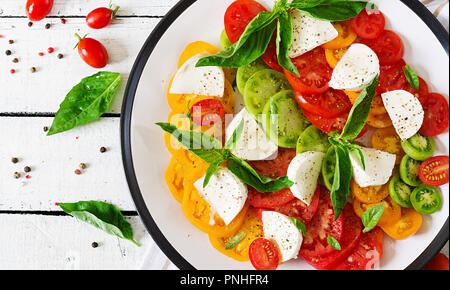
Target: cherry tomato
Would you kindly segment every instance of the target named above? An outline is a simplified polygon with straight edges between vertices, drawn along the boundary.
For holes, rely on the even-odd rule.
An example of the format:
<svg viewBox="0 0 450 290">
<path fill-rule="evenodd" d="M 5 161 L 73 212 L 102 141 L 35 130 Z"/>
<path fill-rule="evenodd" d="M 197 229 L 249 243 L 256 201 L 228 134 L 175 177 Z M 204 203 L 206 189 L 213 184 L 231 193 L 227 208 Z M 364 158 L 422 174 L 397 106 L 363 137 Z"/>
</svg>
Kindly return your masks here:
<svg viewBox="0 0 450 290">
<path fill-rule="evenodd" d="M 393 32 L 388 30 L 384 30 L 376 39 L 371 40 L 363 39 L 362 43 L 370 47 L 377 55 L 380 61 L 380 65 L 391 65 L 401 60 L 403 56 L 404 52 L 404 47 L 402 41 L 398 35 Z"/>
<path fill-rule="evenodd" d="M 448 271 L 449 269 L 449 258 L 443 254 L 441 253 L 439 253 L 425 268 L 425 270 L 444 270 Z"/>
<path fill-rule="evenodd" d="M 369 15 L 366 9 L 363 9 L 357 17 L 351 19 L 350 24 L 351 22 L 351 27 L 356 34 L 362 38 L 369 39 L 374 39 L 378 37 L 383 31 L 385 26 L 385 18 L 383 14 L 378 10 L 372 10 Z"/>
<path fill-rule="evenodd" d="M 296 92 L 295 95 L 295 99 L 302 109 L 326 118 L 332 118 L 337 117 L 350 112 L 352 105 L 348 97 L 342 90 L 330 89 L 324 93 L 320 95 L 306 95 Z"/>
<path fill-rule="evenodd" d="M 329 42 L 322 45 L 323 49 L 328 49 L 335 50 L 349 47 L 352 43 L 356 40 L 357 36 L 353 30 L 351 29 L 350 24 L 348 21 L 341 21 L 343 22 L 338 22 L 334 24 L 333 23 L 334 28 L 338 31 L 338 37 Z"/>
<path fill-rule="evenodd" d="M 380 75 L 376 90 L 377 94 L 381 94 L 386 92 L 391 91 L 402 89 L 407 86 L 408 82 L 404 73 L 403 68 L 406 64 L 402 58 L 401 60 L 393 65 L 389 66 L 382 66 L 380 70 Z"/>
<path fill-rule="evenodd" d="M 328 84 L 331 79 L 332 71 L 331 67 L 328 65 L 325 54 L 324 49 L 319 47 L 291 60 L 296 67 L 301 77 L 298 77 L 285 70 L 285 74 L 291 85 L 297 92 L 305 94 L 320 94 L 326 92 L 329 88 Z"/>
<path fill-rule="evenodd" d="M 383 231 L 391 237 L 396 240 L 403 240 L 415 234 L 419 230 L 423 223 L 423 219 L 422 215 L 413 209 L 407 208 L 401 208 L 402 213 L 401 217 L 399 221 L 393 224 L 385 226 L 382 226 Z"/>
<path fill-rule="evenodd" d="M 269 240 L 262 238 L 254 240 L 250 246 L 249 250 L 249 254 L 250 260 L 252 264 L 256 270 L 274 270 L 278 267 L 280 260 L 280 256 L 277 247 Z"/>
<path fill-rule="evenodd" d="M 192 120 L 196 125 L 201 126 L 209 126 L 223 119 L 225 114 L 225 110 L 224 107 L 220 101 L 216 99 L 205 99 L 196 103 L 192 106 L 190 111 Z"/>
<path fill-rule="evenodd" d="M 92 67 L 97 68 L 102 68 L 106 66 L 108 62 L 109 57 L 106 48 L 98 41 L 94 39 L 90 38 L 84 38 L 86 37 L 81 38 L 77 33 L 76 35 L 79 39 L 79 43 L 77 44 L 78 50 L 80 56 L 86 63 Z"/>
<path fill-rule="evenodd" d="M 299 199 L 295 199 L 290 202 L 283 205 L 275 208 L 275 211 L 291 217 L 299 218 L 298 219 L 305 224 L 309 223 L 316 213 L 318 209 L 320 198 L 320 187 L 318 184 L 316 191 L 313 196 L 310 204 L 308 205 Z"/>
<path fill-rule="evenodd" d="M 396 164 L 399 165 L 402 159 L 405 155 L 405 153 L 401 145 L 402 141 L 398 135 L 394 127 L 385 128 L 379 129 L 375 131 L 372 137 L 371 143 L 373 148 L 396 155 Z"/>
<path fill-rule="evenodd" d="M 237 0 L 230 5 L 227 9 L 225 13 L 224 20 L 226 33 L 230 41 L 233 43 L 237 42 L 245 30 L 248 24 L 261 12 L 267 11 L 262 5 L 255 1 L 251 0 Z"/>
<path fill-rule="evenodd" d="M 375 115 L 370 113 L 368 118 L 367 123 L 368 125 L 374 128 L 387 128 L 393 126 L 392 120 L 391 119 L 388 113 L 379 115 Z"/>
<path fill-rule="evenodd" d="M 28 18 L 32 21 L 39 21 L 43 19 L 51 12 L 53 5 L 53 0 L 28 0 L 26 4 L 26 11 Z"/>
<path fill-rule="evenodd" d="M 427 96 L 425 101 L 422 104 L 425 114 L 424 120 L 420 133 L 425 136 L 433 137 L 445 132 L 449 127 L 449 106 L 448 102 L 445 97 L 436 93 L 432 93 Z"/>
<path fill-rule="evenodd" d="M 267 50 L 266 51 L 261 57 L 261 58 L 267 65 L 273 69 L 283 72 L 283 68 L 279 65 L 278 61 L 276 48 L 276 44 L 274 39 L 272 39 L 268 46 Z"/>
<path fill-rule="evenodd" d="M 96 29 L 100 29 L 105 27 L 109 25 L 115 18 L 117 12 L 119 8 L 119 6 L 118 6 L 113 10 L 110 6 L 110 8 L 103 7 L 95 9 L 88 14 L 86 18 L 87 25 L 91 28 Z"/>
<path fill-rule="evenodd" d="M 429 159 L 420 165 L 419 172 L 419 176 L 422 182 L 423 182 L 427 185 L 436 187 L 441 186 L 449 182 L 449 156 L 437 156 Z"/>
</svg>

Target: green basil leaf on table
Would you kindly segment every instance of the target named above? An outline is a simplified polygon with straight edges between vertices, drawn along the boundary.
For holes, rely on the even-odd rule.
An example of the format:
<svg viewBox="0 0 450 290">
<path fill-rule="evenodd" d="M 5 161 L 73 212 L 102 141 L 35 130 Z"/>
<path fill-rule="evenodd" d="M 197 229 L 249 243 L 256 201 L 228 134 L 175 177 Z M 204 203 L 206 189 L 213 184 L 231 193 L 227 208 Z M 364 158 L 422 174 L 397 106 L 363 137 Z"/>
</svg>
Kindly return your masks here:
<svg viewBox="0 0 450 290">
<path fill-rule="evenodd" d="M 68 214 L 84 222 L 88 223 L 101 230 L 107 233 L 132 242 L 138 246 L 140 245 L 133 239 L 133 231 L 131 226 L 124 218 L 124 217 L 120 211 L 116 206 L 104 202 L 94 201 L 81 201 L 76 203 L 58 203 L 62 210 Z"/>
<path fill-rule="evenodd" d="M 338 251 L 341 251 L 342 249 L 340 243 L 336 240 L 338 239 L 336 239 L 330 235 L 328 235 L 327 239 L 327 243 L 334 249 Z"/>
<path fill-rule="evenodd" d="M 308 235 L 307 234 L 307 229 L 305 224 L 301 222 L 298 218 L 292 217 L 291 219 L 295 226 L 301 231 L 304 236 Z"/>
<path fill-rule="evenodd" d="M 342 146 L 335 146 L 336 158 L 336 168 L 332 189 L 330 196 L 332 201 L 333 206 L 336 220 L 339 218 L 347 202 L 350 189 L 350 184 L 352 176 L 352 166 L 348 150 Z"/>
<path fill-rule="evenodd" d="M 369 232 L 374 228 L 375 228 L 383 214 L 385 208 L 385 204 L 381 204 L 373 207 L 369 209 L 361 215 L 361 219 L 363 224 L 365 227 L 363 231 L 363 233 L 365 233 Z"/>
<path fill-rule="evenodd" d="M 96 120 L 109 110 L 111 103 L 119 88 L 121 77 L 120 73 L 108 72 L 100 72 L 88 77 L 82 79 L 81 82 L 72 88 L 65 98 L 56 114 L 51 127 L 47 135 L 48 136 L 63 132 Z"/>
<path fill-rule="evenodd" d="M 234 248 L 245 238 L 246 234 L 246 233 L 242 231 L 237 234 L 237 235 L 232 238 L 226 243 L 225 248 L 226 250 L 230 250 Z"/>
<path fill-rule="evenodd" d="M 293 1 L 290 5 L 291 9 L 292 8 L 298 9 L 311 17 L 323 20 L 334 21 L 344 21 L 357 16 L 363 9 L 367 7 L 368 2 L 364 1 L 336 0 L 318 0 L 314 1 Z"/>
<path fill-rule="evenodd" d="M 276 40 L 277 52 L 277 56 L 279 64 L 288 71 L 298 77 L 301 77 L 297 69 L 291 60 L 289 56 L 289 49 L 292 43 L 292 35 L 293 31 L 292 24 L 292 19 L 289 13 L 284 12 L 278 17 L 277 28 L 277 36 Z"/>
<path fill-rule="evenodd" d="M 403 68 L 403 70 L 407 80 L 413 89 L 417 91 L 420 89 L 420 81 L 418 76 L 415 72 L 409 65 L 405 65 Z"/>
</svg>

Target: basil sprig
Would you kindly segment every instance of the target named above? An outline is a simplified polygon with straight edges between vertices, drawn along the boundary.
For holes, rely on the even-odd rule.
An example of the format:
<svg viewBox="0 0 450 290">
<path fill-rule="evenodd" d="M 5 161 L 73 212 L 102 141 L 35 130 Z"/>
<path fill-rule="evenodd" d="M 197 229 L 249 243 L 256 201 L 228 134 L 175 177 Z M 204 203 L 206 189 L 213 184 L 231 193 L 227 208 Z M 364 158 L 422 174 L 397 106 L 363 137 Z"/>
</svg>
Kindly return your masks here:
<svg viewBox="0 0 450 290">
<path fill-rule="evenodd" d="M 418 76 L 415 72 L 409 65 L 405 65 L 403 68 L 403 71 L 405 75 L 407 80 L 413 89 L 417 91 L 420 89 L 420 81 Z"/>
<path fill-rule="evenodd" d="M 369 232 L 373 229 L 375 228 L 383 214 L 385 208 L 385 204 L 381 204 L 373 207 L 368 210 L 361 215 L 361 219 L 363 224 L 365 227 L 363 231 L 363 233 L 365 233 Z"/>
<path fill-rule="evenodd" d="M 215 55 L 206 57 L 199 60 L 196 66 L 217 66 L 229 68 L 236 68 L 248 65 L 263 55 L 267 49 L 275 29 L 277 29 L 276 44 L 278 61 L 280 65 L 295 76 L 300 77 L 298 70 L 292 62 L 288 55 L 289 49 L 292 43 L 292 37 L 293 33 L 291 17 L 289 13 L 292 9 L 297 9 L 310 16 L 318 19 L 330 21 L 343 21 L 357 16 L 369 3 L 365 1 L 341 0 L 295 0 L 290 3 L 286 0 L 279 0 L 274 6 L 272 12 L 261 12 L 250 22 L 237 42 L 227 49 Z"/>
<path fill-rule="evenodd" d="M 115 206 L 104 202 L 94 201 L 81 201 L 76 203 L 58 203 L 62 210 L 68 214 L 84 222 L 88 223 L 101 230 L 107 233 L 130 241 L 139 247 L 139 245 L 133 238 L 133 231 L 131 226 L 125 219 L 119 209 Z"/>
</svg>

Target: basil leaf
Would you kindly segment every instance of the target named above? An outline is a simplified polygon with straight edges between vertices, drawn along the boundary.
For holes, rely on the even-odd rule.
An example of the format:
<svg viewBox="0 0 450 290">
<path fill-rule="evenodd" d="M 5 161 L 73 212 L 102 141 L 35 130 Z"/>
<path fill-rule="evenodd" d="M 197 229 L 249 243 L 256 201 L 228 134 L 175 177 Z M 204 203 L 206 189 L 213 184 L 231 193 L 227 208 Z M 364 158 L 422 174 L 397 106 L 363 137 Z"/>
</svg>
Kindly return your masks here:
<svg viewBox="0 0 450 290">
<path fill-rule="evenodd" d="M 230 250 L 237 246 L 245 237 L 246 235 L 246 233 L 242 231 L 237 234 L 237 235 L 232 238 L 226 243 L 225 248 L 226 250 Z"/>
<path fill-rule="evenodd" d="M 409 65 L 405 65 L 403 68 L 404 73 L 409 83 L 414 90 L 418 91 L 420 87 L 420 83 L 419 78 L 415 72 Z"/>
<path fill-rule="evenodd" d="M 359 145 L 353 144 L 351 145 L 350 146 L 350 150 L 353 151 L 357 151 L 359 158 L 360 161 L 363 167 L 363 170 L 366 170 L 365 158 L 363 153 Z"/>
<path fill-rule="evenodd" d="M 297 69 L 291 60 L 289 56 L 289 49 L 292 43 L 292 34 L 293 32 L 291 15 L 284 11 L 278 18 L 277 27 L 277 36 L 276 40 L 277 54 L 278 61 L 281 66 L 291 73 L 300 78 L 300 75 Z"/>
<path fill-rule="evenodd" d="M 298 218 L 292 217 L 291 219 L 294 224 L 303 234 L 305 237 L 307 234 L 307 229 L 304 223 L 301 222 Z"/>
<path fill-rule="evenodd" d="M 294 8 L 300 10 L 311 17 L 323 20 L 334 21 L 343 21 L 357 16 L 369 3 L 365 1 L 336 0 L 319 0 L 317 1 L 293 1 L 289 7 Z"/>
<path fill-rule="evenodd" d="M 241 136 L 243 131 L 244 125 L 245 123 L 243 119 L 242 119 L 240 123 L 230 138 L 226 143 L 224 147 L 227 151 L 228 150 L 232 151 L 235 147 L 237 142 Z"/>
<path fill-rule="evenodd" d="M 335 238 L 330 235 L 328 235 L 327 239 L 327 243 L 334 249 L 338 251 L 341 251 L 342 249 L 340 244 Z"/>
<path fill-rule="evenodd" d="M 277 179 L 272 179 L 264 176 L 260 176 L 248 163 L 233 156 L 229 159 L 228 168 L 231 172 L 243 182 L 253 187 L 259 192 L 265 193 L 266 192 L 276 192 L 282 189 L 286 188 L 290 188 L 294 183 L 289 180 L 287 176 L 281 177 Z"/>
<path fill-rule="evenodd" d="M 67 131 L 71 129 L 91 122 L 101 117 L 104 113 L 108 112 L 111 103 L 120 85 L 121 74 L 112 72 L 100 72 L 88 77 L 82 79 L 81 82 L 72 88 L 65 98 L 56 114 L 51 127 L 47 135 L 48 136 Z"/>
<path fill-rule="evenodd" d="M 214 175 L 218 170 L 220 165 L 226 161 L 227 160 L 220 160 L 220 161 L 213 163 L 210 164 L 206 171 L 206 172 L 203 184 L 203 188 L 205 188 L 208 184 L 213 174 Z"/>
<path fill-rule="evenodd" d="M 95 201 L 81 201 L 76 203 L 58 203 L 62 210 L 68 214 L 84 222 L 88 223 L 101 230 L 107 233 L 132 242 L 139 247 L 139 245 L 133 238 L 133 231 L 131 225 L 126 221 L 118 208 L 111 204 Z"/>
<path fill-rule="evenodd" d="M 385 208 L 385 204 L 381 204 L 373 207 L 369 209 L 361 215 L 361 219 L 363 224 L 365 227 L 363 231 L 363 233 L 365 233 L 369 232 L 374 228 L 375 228 L 383 214 Z"/>
<path fill-rule="evenodd" d="M 336 168 L 335 175 L 333 183 L 333 187 L 330 195 L 331 197 L 335 215 L 335 219 L 337 220 L 341 214 L 347 202 L 348 197 L 350 190 L 350 183 L 352 176 L 352 167 L 351 162 L 348 151 L 345 147 L 341 146 L 335 146 L 336 156 Z"/>
<path fill-rule="evenodd" d="M 378 74 L 367 88 L 363 90 L 357 99 L 350 112 L 346 123 L 340 136 L 341 139 L 348 140 L 352 140 L 358 137 L 361 132 L 366 124 L 373 100 L 378 82 Z"/>
<path fill-rule="evenodd" d="M 200 59 L 196 65 L 197 67 L 204 66 L 218 66 L 228 68 L 236 68 L 250 64 L 264 54 L 270 42 L 272 36 L 276 28 L 274 21 L 278 16 L 279 12 L 274 11 L 272 12 L 260 12 L 247 26 L 239 41 L 234 44 L 229 48 L 214 55 Z"/>
</svg>

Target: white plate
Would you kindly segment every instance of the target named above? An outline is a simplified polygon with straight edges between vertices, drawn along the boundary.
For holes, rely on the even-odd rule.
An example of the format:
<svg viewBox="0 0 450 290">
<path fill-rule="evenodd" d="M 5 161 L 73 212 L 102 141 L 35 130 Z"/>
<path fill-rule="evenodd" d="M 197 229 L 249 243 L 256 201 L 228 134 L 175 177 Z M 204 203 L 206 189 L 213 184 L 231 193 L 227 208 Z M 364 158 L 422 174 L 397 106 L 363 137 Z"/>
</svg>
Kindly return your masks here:
<svg viewBox="0 0 450 290">
<path fill-rule="evenodd" d="M 170 111 L 165 97 L 169 79 L 176 71 L 179 55 L 188 43 L 199 40 L 207 41 L 218 46 L 220 34 L 223 28 L 223 13 L 233 0 L 182 0 L 175 6 L 153 31 L 137 59 L 128 83 L 122 111 L 122 124 L 121 128 L 123 159 L 129 186 L 138 211 L 145 225 L 158 245 L 177 266 L 183 269 L 252 269 L 250 263 L 237 262 L 223 255 L 214 249 L 209 242 L 208 236 L 192 226 L 183 214 L 180 204 L 172 197 L 164 181 L 164 174 L 171 156 L 166 149 L 161 129 L 153 124 L 157 122 L 166 121 Z M 387 18 L 387 26 L 401 36 L 405 45 L 405 59 L 430 85 L 431 90 L 448 96 L 449 84 L 448 34 L 427 9 L 416 0 L 405 0 L 406 5 L 401 0 L 379 0 L 375 2 Z M 437 253 L 448 239 L 449 188 L 447 184 L 442 189 L 444 204 L 442 210 L 432 216 L 424 216 L 424 224 L 418 233 L 405 241 L 394 241 L 389 238 L 385 239 L 384 248 L 385 252 L 380 265 L 380 269 L 390 269 L 421 268 Z M 437 138 L 437 155 L 448 155 L 449 137 L 448 132 Z M 281 269 L 313 269 L 299 258 L 298 260 L 282 264 Z M 267 4 L 274 1 L 266 0 L 259 2 Z"/>
</svg>

